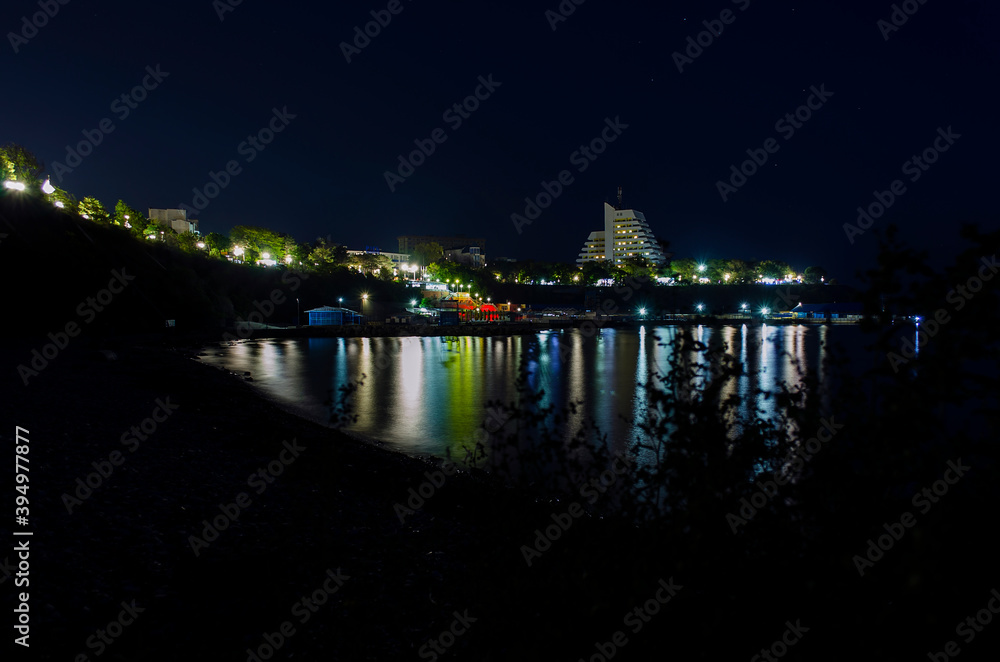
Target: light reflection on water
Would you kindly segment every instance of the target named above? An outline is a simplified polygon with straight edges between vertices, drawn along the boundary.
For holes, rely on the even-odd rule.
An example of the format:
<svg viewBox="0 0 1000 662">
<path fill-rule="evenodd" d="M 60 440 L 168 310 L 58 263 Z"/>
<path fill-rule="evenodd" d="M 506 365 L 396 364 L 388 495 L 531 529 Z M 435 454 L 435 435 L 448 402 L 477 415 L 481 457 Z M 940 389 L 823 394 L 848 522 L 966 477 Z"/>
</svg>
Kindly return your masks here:
<svg viewBox="0 0 1000 662">
<path fill-rule="evenodd" d="M 283 407 L 324 424 L 329 416 L 324 401 L 332 390 L 366 375 L 365 383 L 353 397 L 358 421 L 348 429 L 355 434 L 385 442 L 390 448 L 413 454 L 443 456 L 448 448 L 458 457 L 464 456 L 463 445 L 471 446 L 481 423 L 487 419 L 484 405 L 489 400 L 514 401 L 519 362 L 526 353 L 531 371 L 529 384 L 546 392 L 540 404 L 562 410 L 572 401 L 583 401 L 583 408 L 569 420 L 576 425 L 591 417 L 618 447 L 638 433 L 634 423 L 644 414 L 648 396 L 640 386 L 668 370 L 672 348 L 665 343 L 680 330 L 676 327 L 647 325 L 635 330 L 603 329 L 591 337 L 577 330 L 550 331 L 528 336 L 490 337 L 331 338 L 263 340 L 208 348 L 204 362 L 240 373 L 250 371 L 256 387 Z M 752 326 L 694 327 L 694 338 L 708 345 L 722 344 L 745 368 L 745 373 L 723 385 L 724 394 L 735 394 L 741 399 L 741 416 L 757 407 L 770 416 L 774 400 L 749 401 L 754 386 L 773 392 L 782 380 L 793 386 L 802 382 L 796 364 L 824 379 L 820 368 L 827 340 L 833 336 L 860 351 L 861 333 L 857 328 L 795 325 L 781 326 Z M 687 360 L 694 361 L 699 357 L 692 347 Z"/>
</svg>

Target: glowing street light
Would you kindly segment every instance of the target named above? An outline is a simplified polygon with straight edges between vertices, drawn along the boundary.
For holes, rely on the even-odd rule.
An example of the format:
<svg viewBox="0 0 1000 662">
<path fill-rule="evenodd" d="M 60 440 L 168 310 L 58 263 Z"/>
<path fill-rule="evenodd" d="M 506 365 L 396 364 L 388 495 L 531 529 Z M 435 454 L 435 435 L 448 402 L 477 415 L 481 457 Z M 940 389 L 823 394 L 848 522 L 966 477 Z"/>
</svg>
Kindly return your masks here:
<svg viewBox="0 0 1000 662">
<path fill-rule="evenodd" d="M 54 202 L 54 205 L 59 208 L 64 208 L 64 204 L 62 201 L 58 201 L 58 200 Z"/>
<path fill-rule="evenodd" d="M 268 252 L 263 252 L 261 255 L 263 259 L 270 259 L 270 253 Z"/>
<path fill-rule="evenodd" d="M 767 315 L 771 312 L 769 308 L 767 307 L 763 307 L 761 310 L 762 315 Z"/>
<path fill-rule="evenodd" d="M 704 308 L 703 304 L 698 303 L 696 307 L 699 312 L 702 312 Z"/>
<path fill-rule="evenodd" d="M 24 191 L 25 187 L 24 183 L 20 182 L 12 181 L 8 180 L 3 183 L 4 188 L 12 190 Z"/>
<path fill-rule="evenodd" d="M 416 301 L 415 299 L 411 299 L 410 303 L 411 307 L 415 307 L 417 302 Z"/>
<path fill-rule="evenodd" d="M 640 316 L 645 316 L 647 311 L 645 307 L 643 307 L 639 309 Z"/>
<path fill-rule="evenodd" d="M 731 274 L 729 273 L 725 273 L 724 275 L 724 279 L 727 283 L 731 277 Z"/>
<path fill-rule="evenodd" d="M 204 242 L 199 242 L 195 245 L 200 249 L 204 249 L 206 245 Z"/>
<path fill-rule="evenodd" d="M 293 259 L 291 255 L 286 255 L 285 259 L 285 263 L 290 265 Z"/>
<path fill-rule="evenodd" d="M 47 194 L 51 194 L 55 191 L 55 187 L 52 186 L 49 179 L 47 178 L 41 187 L 42 191 Z"/>
<path fill-rule="evenodd" d="M 706 265 L 702 264 L 699 264 L 698 267 L 697 266 L 699 272 L 704 272 L 706 269 Z"/>
</svg>

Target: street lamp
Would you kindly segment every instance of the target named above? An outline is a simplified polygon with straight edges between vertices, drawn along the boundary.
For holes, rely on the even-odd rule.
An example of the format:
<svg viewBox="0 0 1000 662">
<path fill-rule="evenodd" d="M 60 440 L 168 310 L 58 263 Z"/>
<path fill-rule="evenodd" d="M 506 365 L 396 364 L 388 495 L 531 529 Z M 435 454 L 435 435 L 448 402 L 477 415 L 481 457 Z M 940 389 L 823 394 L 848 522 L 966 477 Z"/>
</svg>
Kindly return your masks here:
<svg viewBox="0 0 1000 662">
<path fill-rule="evenodd" d="M 51 194 L 55 192 L 55 188 L 51 185 L 50 181 L 51 180 L 47 178 L 41 187 L 42 191 L 47 194 Z"/>
<path fill-rule="evenodd" d="M 704 308 L 703 304 L 698 303 L 696 307 L 699 312 L 702 312 Z"/>
<path fill-rule="evenodd" d="M 296 324 L 296 328 L 300 327 L 300 311 L 299 298 L 296 298 L 297 305 Z"/>
</svg>

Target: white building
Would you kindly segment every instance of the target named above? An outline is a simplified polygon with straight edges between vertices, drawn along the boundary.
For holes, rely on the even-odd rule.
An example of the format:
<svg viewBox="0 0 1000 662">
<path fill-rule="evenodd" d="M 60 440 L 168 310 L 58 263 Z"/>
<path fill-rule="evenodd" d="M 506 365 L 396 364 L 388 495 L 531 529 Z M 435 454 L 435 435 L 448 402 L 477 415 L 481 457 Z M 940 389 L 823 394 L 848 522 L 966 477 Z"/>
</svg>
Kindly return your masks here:
<svg viewBox="0 0 1000 662">
<path fill-rule="evenodd" d="M 378 250 L 373 250 L 369 249 L 365 250 L 349 250 L 346 252 L 350 255 L 363 255 L 367 254 L 382 255 L 388 257 L 395 267 L 398 268 L 402 265 L 408 263 L 410 258 L 410 254 L 400 253 L 385 252 Z"/>
<path fill-rule="evenodd" d="M 200 236 L 198 228 L 198 221 L 193 219 L 188 219 L 186 210 L 182 209 L 157 209 L 149 208 L 148 219 L 155 221 L 158 225 L 169 227 L 180 234 L 190 232 Z"/>
<path fill-rule="evenodd" d="M 643 257 L 655 263 L 665 262 L 667 258 L 649 226 L 642 212 L 631 209 L 617 209 L 604 202 L 604 229 L 590 233 L 577 259 L 579 266 L 588 261 L 607 259 L 617 265 L 630 257 Z"/>
</svg>

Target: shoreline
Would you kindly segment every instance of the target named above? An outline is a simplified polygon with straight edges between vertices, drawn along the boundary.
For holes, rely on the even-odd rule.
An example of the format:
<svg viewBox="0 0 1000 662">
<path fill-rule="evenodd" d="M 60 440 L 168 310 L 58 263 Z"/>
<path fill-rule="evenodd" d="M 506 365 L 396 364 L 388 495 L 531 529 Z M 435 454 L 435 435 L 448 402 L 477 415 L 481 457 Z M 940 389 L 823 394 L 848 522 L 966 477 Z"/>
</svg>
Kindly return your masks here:
<svg viewBox="0 0 1000 662">
<path fill-rule="evenodd" d="M 363 325 L 282 327 L 262 325 L 251 325 L 244 327 L 229 327 L 219 332 L 218 341 L 238 341 L 270 338 L 377 337 L 437 337 L 460 336 L 504 336 L 527 335 L 543 331 L 594 328 L 598 330 L 609 329 L 637 329 L 644 326 L 708 326 L 719 327 L 741 325 L 764 326 L 777 326 L 799 325 L 808 326 L 858 326 L 861 322 L 857 320 L 786 319 L 732 318 L 705 318 L 690 319 L 653 319 L 638 321 L 614 321 L 595 319 L 582 319 L 547 322 L 487 323 L 464 323 L 454 326 L 399 324 L 367 324 Z M 171 337 L 172 333 L 166 333 L 165 337 Z"/>
<path fill-rule="evenodd" d="M 638 526 L 609 517 L 577 515 L 580 499 L 538 500 L 471 470 L 445 476 L 441 463 L 372 445 L 288 412 L 263 397 L 253 385 L 193 358 L 205 345 L 148 337 L 74 345 L 27 387 L 10 390 L 11 422 L 30 430 L 32 555 L 31 610 L 37 659 L 76 659 L 131 600 L 144 612 L 113 644 L 112 658 L 148 662 L 192 658 L 187 641 L 199 641 L 198 659 L 247 659 L 287 623 L 296 633 L 285 637 L 280 655 L 304 659 L 411 659 L 461 613 L 477 620 L 447 654 L 482 661 L 573 658 L 613 635 L 624 613 L 646 604 L 663 580 L 682 586 L 676 606 L 628 650 L 640 660 L 668 646 L 680 653 L 698 653 L 711 640 L 712 657 L 738 657 L 788 617 L 789 604 L 800 605 L 806 625 L 825 622 L 831 634 L 860 625 L 880 629 L 916 616 L 929 601 L 955 597 L 944 583 L 930 582 L 914 604 L 886 614 L 880 603 L 867 610 L 850 609 L 862 595 L 841 592 L 841 570 L 854 571 L 849 555 L 864 548 L 833 544 L 858 532 L 847 513 L 806 557 L 793 543 L 799 538 L 780 518 L 762 517 L 748 525 L 750 557 L 734 540 L 722 503 L 697 532 L 670 525 Z M 304 622 L 293 617 L 291 607 L 312 594 L 332 572 L 347 578 Z M 158 400 L 177 409 L 145 435 L 133 453 L 120 438 L 151 417 Z M 815 644 L 837 648 L 836 636 L 817 629 Z M 65 499 L 81 487 L 89 492 L 68 513 Z M 760 596 L 761 577 L 788 577 Z M 727 623 L 726 641 L 714 639 L 719 621 Z M 115 451 L 125 458 L 112 466 Z"/>
</svg>

